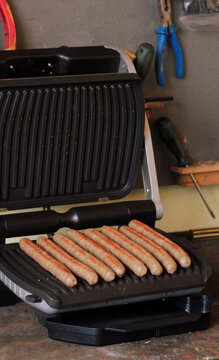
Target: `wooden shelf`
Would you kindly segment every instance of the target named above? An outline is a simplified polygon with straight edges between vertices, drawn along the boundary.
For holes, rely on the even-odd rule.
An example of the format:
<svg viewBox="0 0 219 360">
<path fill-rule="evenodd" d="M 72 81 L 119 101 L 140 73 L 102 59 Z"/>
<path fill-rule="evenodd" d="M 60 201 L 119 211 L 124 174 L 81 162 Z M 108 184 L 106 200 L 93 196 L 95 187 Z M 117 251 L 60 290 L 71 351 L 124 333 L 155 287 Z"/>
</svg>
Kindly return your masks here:
<svg viewBox="0 0 219 360">
<path fill-rule="evenodd" d="M 178 175 L 178 184 L 182 186 L 188 186 L 186 187 L 194 186 L 194 185 L 189 175 L 189 173 L 193 173 L 199 185 L 206 185 L 219 184 L 219 161 L 215 161 L 209 160 L 211 161 L 203 162 L 199 162 L 191 164 L 186 168 L 184 167 L 171 166 L 171 171 L 172 171 Z"/>
</svg>

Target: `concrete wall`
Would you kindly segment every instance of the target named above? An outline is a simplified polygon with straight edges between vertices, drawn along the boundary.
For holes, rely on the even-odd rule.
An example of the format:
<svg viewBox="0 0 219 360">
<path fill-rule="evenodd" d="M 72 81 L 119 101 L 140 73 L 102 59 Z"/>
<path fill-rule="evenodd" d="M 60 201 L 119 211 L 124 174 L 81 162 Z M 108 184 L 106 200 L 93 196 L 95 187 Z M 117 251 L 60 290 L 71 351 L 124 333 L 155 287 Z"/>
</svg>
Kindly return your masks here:
<svg viewBox="0 0 219 360">
<path fill-rule="evenodd" d="M 165 105 L 164 109 L 153 111 L 150 124 L 152 132 L 159 183 L 162 187 L 161 192 L 165 210 L 164 219 L 159 223 L 168 230 L 214 225 L 194 189 L 182 189 L 176 186 L 170 188 L 165 185 L 175 184 L 175 177 L 170 173 L 169 169 L 174 160 L 159 139 L 154 126 L 155 120 L 161 116 L 169 116 L 187 141 L 188 151 L 193 159 L 202 161 L 212 159 L 218 160 L 219 114 L 219 72 L 218 68 L 219 50 L 219 41 L 218 32 L 194 32 L 184 29 L 178 19 L 182 12 L 182 0 L 172 1 L 174 22 L 179 25 L 178 36 L 183 49 L 185 64 L 185 76 L 183 80 L 176 79 L 174 75 L 174 66 L 173 53 L 168 45 L 165 55 L 165 73 L 167 86 L 161 88 L 156 85 L 153 64 L 150 72 L 143 85 L 144 92 L 147 97 L 173 95 L 175 100 Z M 159 23 L 157 7 L 157 1 L 145 0 L 61 0 L 9 0 L 14 17 L 17 30 L 17 48 L 36 48 L 57 47 L 62 45 L 73 46 L 104 44 L 112 44 L 134 52 L 139 44 L 146 41 L 156 46 L 156 36 L 154 32 Z M 203 189 L 218 214 L 219 212 L 218 186 L 213 186 Z M 180 221 L 176 222 L 177 210 L 181 215 Z M 3 36 L 1 36 L 0 45 L 3 49 Z M 185 211 L 187 216 L 182 216 Z"/>
<path fill-rule="evenodd" d="M 183 80 L 176 79 L 174 75 L 174 64 L 173 53 L 168 45 L 165 55 L 165 66 L 166 86 L 161 88 L 156 85 L 153 65 L 149 74 L 144 83 L 144 91 L 146 96 L 157 96 L 174 95 L 175 101 L 167 104 L 163 110 L 154 110 L 151 124 L 160 185 L 174 184 L 175 179 L 169 172 L 169 167 L 174 161 L 172 157 L 160 142 L 154 127 L 154 121 L 159 117 L 164 115 L 170 117 L 181 133 L 187 140 L 189 154 L 195 160 L 202 161 L 212 159 L 218 159 L 219 107 L 218 97 L 219 93 L 219 72 L 218 68 L 219 48 L 219 41 L 218 32 L 195 32 L 184 29 L 178 19 L 182 15 L 183 7 L 183 0 L 172 1 L 174 23 L 179 25 L 178 36 L 184 53 L 185 69 L 185 76 Z M 62 45 L 73 46 L 103 44 L 112 44 L 134 52 L 139 44 L 146 41 L 156 46 L 156 36 L 154 32 L 159 23 L 157 1 L 145 0 L 61 0 L 9 0 L 14 16 L 17 29 L 17 48 L 36 48 L 57 47 Z"/>
</svg>

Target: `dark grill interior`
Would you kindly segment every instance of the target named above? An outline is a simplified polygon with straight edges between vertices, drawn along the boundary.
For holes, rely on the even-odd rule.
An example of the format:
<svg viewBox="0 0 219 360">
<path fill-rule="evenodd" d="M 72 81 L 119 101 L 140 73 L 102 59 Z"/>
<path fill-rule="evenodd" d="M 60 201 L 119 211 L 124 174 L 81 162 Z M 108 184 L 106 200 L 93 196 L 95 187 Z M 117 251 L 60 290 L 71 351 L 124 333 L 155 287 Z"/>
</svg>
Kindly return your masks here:
<svg viewBox="0 0 219 360">
<path fill-rule="evenodd" d="M 0 195 L 1 201 L 44 198 L 51 198 L 61 196 L 70 196 L 72 202 L 74 195 L 87 194 L 98 198 L 107 191 L 120 191 L 127 186 L 128 180 L 136 177 L 136 168 L 139 158 L 143 137 L 143 124 L 142 113 L 139 121 L 139 110 L 137 102 L 136 84 L 128 81 L 119 81 L 106 84 L 101 83 L 84 85 L 28 88 L 4 91 L 0 91 L 0 168 L 1 172 L 0 185 Z"/>
</svg>

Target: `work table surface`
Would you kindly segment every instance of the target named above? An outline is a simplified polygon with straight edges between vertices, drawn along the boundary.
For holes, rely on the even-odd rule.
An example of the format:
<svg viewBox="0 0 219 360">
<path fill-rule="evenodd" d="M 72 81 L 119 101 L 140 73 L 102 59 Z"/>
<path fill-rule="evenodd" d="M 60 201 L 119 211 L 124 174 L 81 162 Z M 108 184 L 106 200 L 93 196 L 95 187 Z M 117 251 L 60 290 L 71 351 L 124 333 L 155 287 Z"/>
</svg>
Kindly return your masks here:
<svg viewBox="0 0 219 360">
<path fill-rule="evenodd" d="M 0 360 L 36 360 L 43 359 L 52 360 L 57 359 L 70 360 L 84 360 L 88 359 L 101 360 L 123 359 L 132 360 L 158 360 L 162 359 L 175 360 L 191 359 L 198 360 L 211 360 L 219 359 L 219 256 L 219 239 L 193 240 L 189 244 L 194 248 L 212 265 L 213 275 L 210 283 L 206 288 L 204 293 L 211 296 L 213 303 L 213 309 L 211 317 L 210 329 L 159 338 L 152 338 L 139 341 L 99 347 L 93 347 L 61 342 L 49 339 L 46 328 L 39 324 L 35 316 L 34 310 L 27 304 L 20 302 L 15 305 L 0 308 Z"/>
</svg>

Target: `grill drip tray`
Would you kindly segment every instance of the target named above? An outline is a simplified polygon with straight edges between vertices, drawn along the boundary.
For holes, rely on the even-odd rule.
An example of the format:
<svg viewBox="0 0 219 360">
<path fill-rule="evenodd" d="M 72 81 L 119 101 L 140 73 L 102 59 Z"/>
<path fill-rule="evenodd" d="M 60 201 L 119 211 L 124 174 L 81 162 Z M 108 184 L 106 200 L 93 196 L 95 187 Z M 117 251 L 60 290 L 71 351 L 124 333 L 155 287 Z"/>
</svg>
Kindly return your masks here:
<svg viewBox="0 0 219 360">
<path fill-rule="evenodd" d="M 160 276 L 152 276 L 149 271 L 144 277 L 139 278 L 127 269 L 124 277 L 115 279 L 112 283 L 107 283 L 100 279 L 97 285 L 91 286 L 84 281 L 78 278 L 78 283 L 76 287 L 70 288 L 63 284 L 52 275 L 43 269 L 35 262 L 21 251 L 18 244 L 2 245 L 0 248 L 0 280 L 21 299 L 27 302 L 37 309 L 47 314 L 51 314 L 107 307 L 166 298 L 170 298 L 180 296 L 186 296 L 198 293 L 203 290 L 211 274 L 211 269 L 207 262 L 193 251 L 174 239 L 174 241 L 184 248 L 192 258 L 192 265 L 187 269 L 182 269 L 179 265 L 175 274 L 171 275 L 165 272 Z"/>
<path fill-rule="evenodd" d="M 45 326 L 48 330 L 48 336 L 52 339 L 74 343 L 97 346 L 106 345 L 168 335 L 191 331 L 208 329 L 211 308 L 212 306 L 210 298 L 204 295 L 202 296 L 193 296 L 174 298 L 166 300 L 157 300 L 137 304 L 122 305 L 105 310 L 101 309 L 88 310 L 54 316 L 49 316 L 36 310 L 36 315 L 41 324 Z"/>
</svg>

